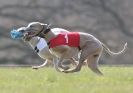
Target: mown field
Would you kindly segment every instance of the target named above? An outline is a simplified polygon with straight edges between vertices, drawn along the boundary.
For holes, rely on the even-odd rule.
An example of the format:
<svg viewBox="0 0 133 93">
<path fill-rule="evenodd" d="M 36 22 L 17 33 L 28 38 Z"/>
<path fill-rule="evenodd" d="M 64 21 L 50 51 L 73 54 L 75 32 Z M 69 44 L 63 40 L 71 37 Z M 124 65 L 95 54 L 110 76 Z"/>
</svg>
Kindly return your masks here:
<svg viewBox="0 0 133 93">
<path fill-rule="evenodd" d="M 7 68 L 1 67 L 0 70 L 0 93 L 133 93 L 133 67 L 126 67 L 122 66 L 118 67 L 114 66 L 110 67 L 106 66 L 103 66 L 99 68 L 101 68 L 102 72 L 104 72 L 104 76 L 98 76 L 93 73 L 86 67 L 83 68 L 79 73 L 67 74 L 56 72 L 54 68 L 48 67 L 38 70 L 33 70 L 30 68 L 10 68 L 12 67 Z"/>
</svg>

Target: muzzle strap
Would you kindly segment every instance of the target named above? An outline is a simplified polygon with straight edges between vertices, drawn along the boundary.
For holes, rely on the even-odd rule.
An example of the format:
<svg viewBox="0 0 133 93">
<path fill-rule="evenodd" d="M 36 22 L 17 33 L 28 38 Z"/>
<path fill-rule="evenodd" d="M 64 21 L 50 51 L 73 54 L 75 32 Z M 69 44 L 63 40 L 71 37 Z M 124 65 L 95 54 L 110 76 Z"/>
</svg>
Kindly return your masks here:
<svg viewBox="0 0 133 93">
<path fill-rule="evenodd" d="M 35 35 L 35 36 L 39 36 L 44 30 L 44 25 L 41 31 L 38 31 L 40 32 Z"/>
<path fill-rule="evenodd" d="M 44 34 L 46 34 L 52 29 L 48 28 L 42 33 Z"/>
<path fill-rule="evenodd" d="M 42 33 L 45 35 L 46 34 L 51 30 L 49 26 L 48 26 L 46 30 L 43 29 L 45 28 L 44 25 L 41 31 L 38 31 L 40 32 L 35 35 L 36 36 L 40 36 L 41 32 Z"/>
</svg>

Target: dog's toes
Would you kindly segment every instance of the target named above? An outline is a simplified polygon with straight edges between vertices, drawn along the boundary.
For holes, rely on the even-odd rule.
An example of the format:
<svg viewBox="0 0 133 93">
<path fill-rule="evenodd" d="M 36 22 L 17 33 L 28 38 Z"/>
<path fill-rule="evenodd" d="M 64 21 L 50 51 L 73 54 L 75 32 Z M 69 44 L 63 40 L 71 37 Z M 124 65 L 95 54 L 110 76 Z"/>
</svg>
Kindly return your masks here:
<svg viewBox="0 0 133 93">
<path fill-rule="evenodd" d="M 70 70 L 65 70 L 62 72 L 67 73 L 72 73 L 76 72 L 75 69 L 68 69 Z"/>
<path fill-rule="evenodd" d="M 66 70 L 71 69 L 69 68 L 71 67 L 67 66 L 63 68 L 65 69 L 63 70 Z"/>
<path fill-rule="evenodd" d="M 38 67 L 32 67 L 32 69 L 38 70 Z"/>
<path fill-rule="evenodd" d="M 68 71 L 66 71 L 64 70 L 64 71 L 61 72 L 68 73 Z"/>
<path fill-rule="evenodd" d="M 67 70 L 61 69 L 60 68 L 60 72 L 65 72 Z"/>
<path fill-rule="evenodd" d="M 69 71 L 65 70 L 61 71 L 65 73 L 71 73 Z"/>
</svg>

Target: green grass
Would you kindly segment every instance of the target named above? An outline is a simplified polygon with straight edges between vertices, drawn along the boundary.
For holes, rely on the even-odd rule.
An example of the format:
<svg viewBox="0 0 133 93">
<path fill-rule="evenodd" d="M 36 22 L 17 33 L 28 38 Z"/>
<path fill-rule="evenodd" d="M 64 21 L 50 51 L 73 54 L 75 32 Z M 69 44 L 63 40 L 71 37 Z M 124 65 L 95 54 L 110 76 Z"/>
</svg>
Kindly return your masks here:
<svg viewBox="0 0 133 93">
<path fill-rule="evenodd" d="M 54 68 L 45 68 L 38 70 L 33 70 L 30 68 L 0 68 L 0 93 L 133 93 L 133 67 L 114 67 L 102 66 L 101 69 L 103 73 L 104 71 L 104 76 L 98 76 L 93 73 L 86 67 L 83 68 L 79 73 L 67 74 L 56 72 Z"/>
</svg>

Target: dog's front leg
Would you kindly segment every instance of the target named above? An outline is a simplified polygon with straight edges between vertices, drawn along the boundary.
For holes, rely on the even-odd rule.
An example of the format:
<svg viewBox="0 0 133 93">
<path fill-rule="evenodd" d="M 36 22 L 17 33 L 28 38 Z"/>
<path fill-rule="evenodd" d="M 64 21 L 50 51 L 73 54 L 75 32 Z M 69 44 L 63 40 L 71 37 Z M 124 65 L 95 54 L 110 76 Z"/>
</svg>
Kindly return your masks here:
<svg viewBox="0 0 133 93">
<path fill-rule="evenodd" d="M 33 69 L 38 69 L 44 67 L 48 62 L 48 60 L 46 60 L 42 65 L 36 66 L 32 66 Z"/>
<path fill-rule="evenodd" d="M 59 66 L 59 59 L 57 57 L 53 58 L 54 69 L 55 67 L 56 71 L 61 72 L 63 71 L 60 69 L 59 68 L 58 64 Z"/>
<path fill-rule="evenodd" d="M 74 68 L 67 70 L 62 71 L 62 72 L 67 73 L 72 73 L 80 71 L 81 67 L 82 67 L 82 63 L 79 62 L 77 66 Z"/>
<path fill-rule="evenodd" d="M 55 69 L 59 72 L 64 72 L 62 71 L 67 70 L 71 67 L 65 66 L 64 65 L 63 67 L 62 62 L 64 59 L 63 58 L 59 58 L 58 60 L 58 58 L 54 58 L 53 62 L 54 64 Z"/>
<path fill-rule="evenodd" d="M 71 58 L 72 65 L 77 66 L 78 65 L 78 61 L 73 58 Z"/>
</svg>

